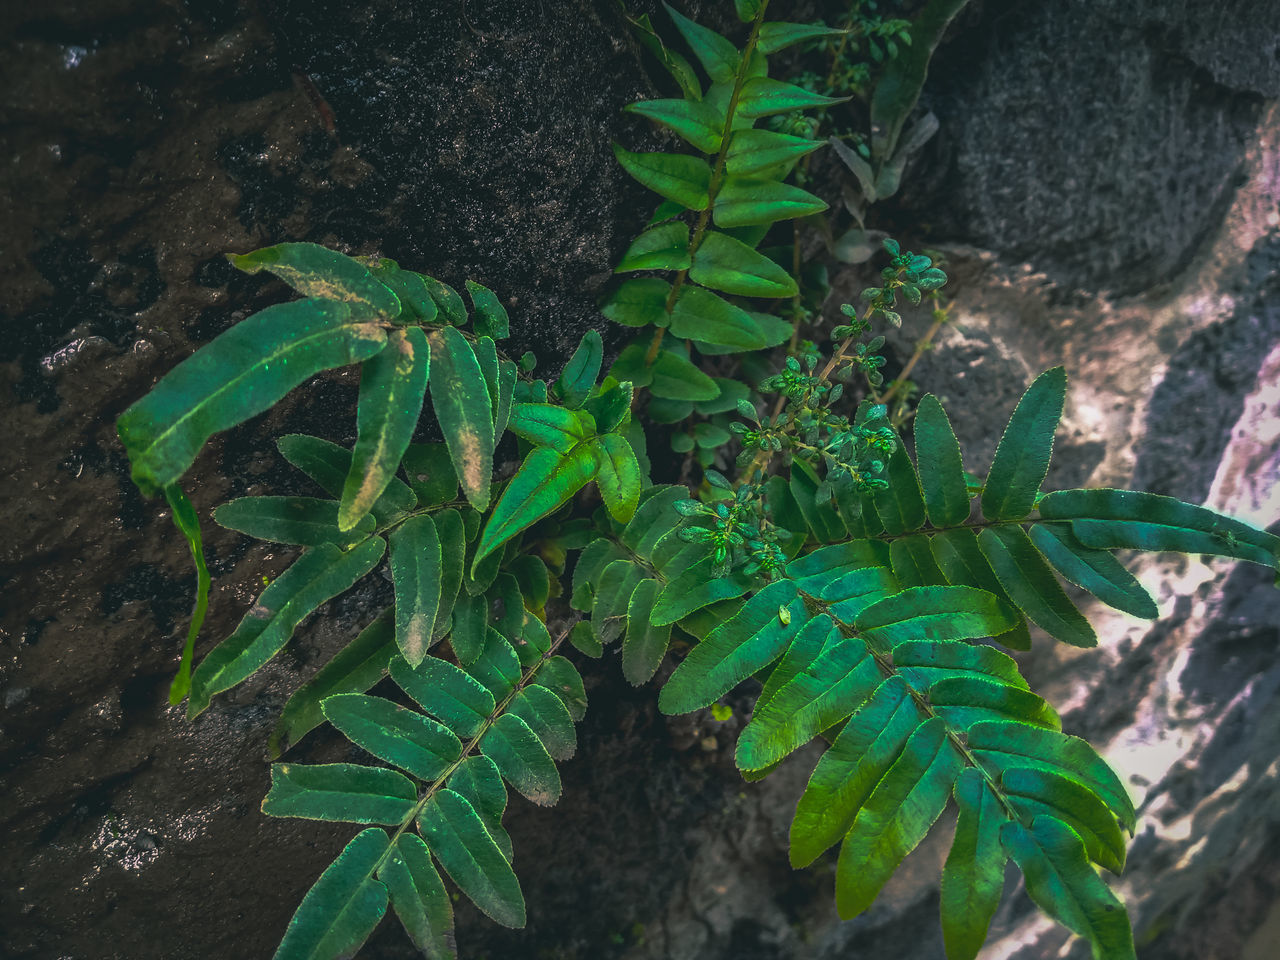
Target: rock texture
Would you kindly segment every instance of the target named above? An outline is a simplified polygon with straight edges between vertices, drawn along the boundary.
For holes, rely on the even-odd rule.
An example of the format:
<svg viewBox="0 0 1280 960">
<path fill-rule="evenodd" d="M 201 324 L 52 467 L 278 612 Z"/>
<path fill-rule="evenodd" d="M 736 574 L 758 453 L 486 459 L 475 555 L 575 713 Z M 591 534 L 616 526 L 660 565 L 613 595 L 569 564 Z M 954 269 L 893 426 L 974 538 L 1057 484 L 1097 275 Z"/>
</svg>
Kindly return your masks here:
<svg viewBox="0 0 1280 960">
<path fill-rule="evenodd" d="M 327 606 L 285 657 L 191 724 L 165 698 L 194 584 L 184 549 L 155 505 L 137 497 L 112 428 L 115 417 L 178 360 L 238 319 L 286 294 L 269 281 L 235 275 L 220 255 L 292 238 L 387 254 L 454 283 L 472 275 L 509 302 L 519 343 L 554 359 L 595 322 L 594 296 L 651 202 L 615 168 L 607 141 L 643 137 L 616 109 L 651 87 L 614 4 L 566 1 L 535 4 L 142 2 L 59 3 L 0 11 L 7 189 L 0 191 L 3 418 L 3 593 L 0 597 L 0 765 L 4 772 L 0 955 L 82 960 L 269 956 L 302 893 L 350 831 L 262 817 L 265 739 L 287 692 L 370 617 L 389 592 L 383 581 Z M 1003 420 L 1035 371 L 1065 362 L 1073 383 L 1051 484 L 1135 484 L 1272 524 L 1280 512 L 1280 14 L 1270 2 L 975 0 L 941 50 L 924 97 L 943 123 L 886 220 L 909 225 L 904 242 L 941 248 L 955 279 L 956 318 L 916 377 L 949 403 L 972 470 L 986 468 Z M 592 706 L 556 809 L 513 802 L 508 818 L 531 917 L 527 930 L 506 932 L 459 904 L 462 956 L 770 960 L 878 956 L 941 960 L 935 876 L 946 850 L 945 830 L 917 851 L 869 914 L 842 925 L 833 914 L 830 861 L 793 874 L 784 855 L 791 810 L 817 753 L 801 754 L 763 784 L 744 785 L 732 768 L 732 745 L 751 699 L 740 690 L 733 719 L 660 717 L 653 686 L 632 691 L 610 661 L 585 665 Z M 1138 838 L 1122 881 L 1145 960 L 1268 959 L 1280 934 L 1280 598 L 1262 569 L 1155 556 L 1134 567 L 1162 606 L 1155 626 L 1090 606 L 1104 642 L 1085 655 L 1040 642 L 1022 664 L 1076 732 L 1101 745 L 1142 805 Z M 276 411 L 214 442 L 190 483 L 200 511 L 243 492 L 305 492 L 270 444 L 288 429 L 351 440 L 353 382 L 325 375 Z M 288 555 L 206 528 L 216 588 L 204 645 L 223 635 Z M 1084 956 L 1034 912 L 1012 875 L 987 958 Z M 390 922 L 360 955 L 388 960 L 414 955 Z M 351 757 L 341 740 L 314 735 L 297 748 L 301 760 Z M 837 297 L 864 285 L 851 270 L 834 277 Z M 890 345 L 904 359 L 918 327 Z"/>
</svg>

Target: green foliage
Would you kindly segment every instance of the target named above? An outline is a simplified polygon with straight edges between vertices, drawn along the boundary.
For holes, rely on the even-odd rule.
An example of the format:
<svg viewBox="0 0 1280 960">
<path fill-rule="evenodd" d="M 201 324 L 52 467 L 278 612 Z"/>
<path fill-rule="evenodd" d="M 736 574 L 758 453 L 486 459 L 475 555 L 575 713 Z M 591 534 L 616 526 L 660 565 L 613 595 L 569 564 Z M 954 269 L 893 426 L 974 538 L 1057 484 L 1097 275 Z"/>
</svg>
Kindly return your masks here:
<svg viewBox="0 0 1280 960">
<path fill-rule="evenodd" d="M 812 25 L 762 22 L 766 4 L 738 5 L 753 28 L 743 48 L 665 5 L 673 25 L 705 73 L 710 86 L 705 90 L 683 58 L 667 49 L 646 17 L 632 19 L 640 39 L 668 68 L 682 88 L 683 98 L 642 101 L 625 108 L 673 132 L 704 157 L 670 153 L 633 153 L 615 144 L 615 154 L 626 171 L 674 206 L 634 241 L 616 272 L 663 271 L 675 273 L 670 282 L 650 275 L 621 282 L 601 303 L 601 312 L 616 323 L 653 330 L 625 349 L 613 367 L 614 374 L 649 390 L 654 416 L 673 422 L 690 413 L 680 403 L 715 399 L 720 392 L 716 383 L 684 374 L 693 350 L 707 355 L 758 350 L 779 344 L 790 335 L 789 325 L 764 322 L 750 308 L 747 298 L 786 299 L 799 294 L 798 278 L 758 248 L 770 224 L 820 213 L 828 207 L 824 200 L 784 181 L 801 159 L 822 145 L 818 141 L 755 127 L 764 118 L 830 106 L 841 101 L 767 76 L 766 55 L 800 42 L 842 32 Z"/>
<path fill-rule="evenodd" d="M 902 305 L 931 307 L 935 331 L 948 317 L 937 296 L 948 278 L 932 257 L 883 241 L 889 261 L 829 330 L 829 354 L 799 337 L 799 324 L 819 313 L 826 289 L 791 246 L 766 243 L 776 225 L 822 212 L 825 201 L 787 181 L 822 144 L 811 116 L 870 89 L 871 75 L 839 67 L 860 50 L 879 64 L 869 110 L 880 126 L 865 151 L 835 141 L 870 199 L 891 193 L 920 135 L 905 128 L 937 40 L 964 0 L 930 0 L 912 21 L 884 19 L 869 1 L 854 4 L 842 27 L 763 21 L 767 0 L 736 0 L 750 34 L 742 47 L 666 7 L 676 32 L 705 77 L 658 35 L 646 15 L 628 19 L 683 95 L 627 107 L 673 133 L 700 154 L 615 152 L 625 170 L 666 199 L 616 268 L 623 278 L 600 305 L 607 319 L 642 330 L 602 378 L 604 338 L 589 330 L 553 382 L 534 377 L 536 358 L 503 353 L 512 320 L 495 292 L 467 280 L 471 311 L 455 289 L 386 259 L 354 259 L 312 244 L 289 243 L 230 258 L 241 270 L 272 272 L 304 296 L 247 318 L 178 365 L 118 421 L 139 488 L 165 495 L 198 569 L 195 607 L 172 697 L 193 717 L 280 652 L 305 619 L 386 561 L 395 601 L 289 697 L 267 748 L 275 760 L 325 721 L 383 765 L 274 763 L 264 813 L 367 825 L 311 887 L 285 933 L 277 958 L 352 957 L 390 907 L 425 957 L 454 957 L 451 884 L 498 924 L 522 926 L 526 910 L 503 821 L 510 786 L 533 804 L 554 805 L 563 790 L 557 763 L 573 756 L 588 699 L 576 666 L 558 652 L 566 641 L 590 658 L 619 643 L 622 674 L 635 686 L 650 681 L 673 650 L 680 658 L 657 696 L 662 711 L 734 714 L 720 699 L 752 678 L 762 686 L 734 754 L 745 780 L 760 780 L 815 737 L 825 744 L 790 826 L 790 861 L 802 868 L 836 845 L 835 905 L 842 918 L 862 913 L 954 799 L 959 818 L 942 877 L 940 912 L 948 957 L 966 960 L 981 950 L 1012 859 L 1035 903 L 1110 960 L 1134 956 L 1128 918 L 1094 868 L 1120 873 L 1137 815 L 1123 784 L 1089 744 L 1070 735 L 1001 649 L 1029 650 L 1032 622 L 1059 641 L 1086 648 L 1098 639 L 1058 578 L 1133 616 L 1156 617 L 1156 604 L 1113 553 L 1130 548 L 1211 554 L 1280 567 L 1278 538 L 1199 506 L 1140 492 L 1101 489 L 1042 491 L 1068 389 L 1063 367 L 1043 372 L 1020 399 L 985 478 L 970 473 L 943 403 L 927 394 L 915 405 L 912 457 L 902 436 L 913 384 L 885 381 L 875 321 L 900 326 Z M 190 668 L 210 589 L 198 518 L 177 484 L 210 437 L 268 409 L 316 373 L 351 363 L 361 365 L 355 447 L 297 434 L 280 437 L 279 453 L 327 495 L 240 497 L 213 511 L 219 525 L 302 552 L 253 604 L 234 632 Z M 796 46 L 835 51 L 827 83 L 769 78 L 767 55 Z M 647 448 L 656 434 L 704 468 L 696 488 L 650 483 Z M 429 397 L 443 442 L 411 443 Z M 495 472 L 494 452 L 509 432 L 519 466 Z M 650 439 L 631 413 L 646 396 Z M 389 676 L 397 701 L 367 693 Z M 737 453 L 735 482 L 716 471 Z M 761 352 L 790 341 L 781 363 Z"/>
</svg>

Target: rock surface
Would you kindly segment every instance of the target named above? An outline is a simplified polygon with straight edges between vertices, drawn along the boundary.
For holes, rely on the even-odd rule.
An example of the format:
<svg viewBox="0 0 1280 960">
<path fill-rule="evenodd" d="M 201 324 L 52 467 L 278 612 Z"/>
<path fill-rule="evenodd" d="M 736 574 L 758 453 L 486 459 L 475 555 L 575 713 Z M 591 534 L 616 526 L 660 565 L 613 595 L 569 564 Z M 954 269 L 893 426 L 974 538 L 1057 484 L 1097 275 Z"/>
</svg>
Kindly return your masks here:
<svg viewBox="0 0 1280 960">
<path fill-rule="evenodd" d="M 191 349 L 285 292 L 230 270 L 220 254 L 295 238 L 386 254 L 457 284 L 467 275 L 493 286 L 511 306 L 518 341 L 555 360 L 595 322 L 593 299 L 650 203 L 615 167 L 607 141 L 642 137 L 616 109 L 651 88 L 613 4 L 149 3 L 107 0 L 0 12 L 7 189 L 0 192 L 5 423 L 0 686 L 0 763 L 6 771 L 0 954 L 30 959 L 268 957 L 303 892 L 351 831 L 261 816 L 265 738 L 286 695 L 387 600 L 383 581 L 327 606 L 288 654 L 192 724 L 165 700 L 193 589 L 187 556 L 157 506 L 137 496 L 111 425 L 122 410 Z M 976 0 L 940 53 L 924 99 L 943 122 L 890 217 L 929 226 L 903 240 L 947 253 L 958 317 L 915 377 L 948 402 L 972 470 L 989 464 L 1000 424 L 1035 371 L 1065 362 L 1073 384 L 1050 485 L 1135 484 L 1270 524 L 1280 516 L 1280 174 L 1280 9 L 1265 0 L 1069 3 Z M 762 784 L 743 784 L 732 768 L 732 745 L 751 697 L 742 691 L 732 719 L 660 717 L 653 686 L 631 690 L 608 659 L 586 666 L 592 707 L 556 809 L 513 802 L 508 818 L 531 917 L 527 930 L 506 932 L 459 904 L 462 956 L 767 960 L 878 956 L 940 960 L 936 884 L 946 831 L 916 852 L 868 915 L 840 924 L 831 901 L 831 859 L 794 874 L 785 861 L 790 812 L 817 753 L 803 753 Z M 1266 959 L 1280 934 L 1280 598 L 1263 569 L 1156 556 L 1134 566 L 1162 608 L 1155 626 L 1090 606 L 1103 644 L 1084 656 L 1040 641 L 1022 665 L 1075 732 L 1094 740 L 1128 780 L 1142 817 L 1121 890 L 1136 924 L 1142 960 Z M 215 442 L 189 484 L 200 512 L 243 492 L 305 492 L 270 443 L 287 430 L 351 440 L 353 382 L 328 375 L 273 412 Z M 290 558 L 207 525 L 215 602 L 202 641 L 207 648 Z M 1061 955 L 1067 935 L 1035 914 L 1013 878 L 985 957 L 1031 959 Z M 415 955 L 390 922 L 360 955 L 393 959 Z M 341 741 L 316 735 L 297 748 L 303 760 L 353 757 Z M 852 270 L 834 278 L 838 296 L 863 286 Z M 891 344 L 905 358 L 918 327 Z"/>
</svg>

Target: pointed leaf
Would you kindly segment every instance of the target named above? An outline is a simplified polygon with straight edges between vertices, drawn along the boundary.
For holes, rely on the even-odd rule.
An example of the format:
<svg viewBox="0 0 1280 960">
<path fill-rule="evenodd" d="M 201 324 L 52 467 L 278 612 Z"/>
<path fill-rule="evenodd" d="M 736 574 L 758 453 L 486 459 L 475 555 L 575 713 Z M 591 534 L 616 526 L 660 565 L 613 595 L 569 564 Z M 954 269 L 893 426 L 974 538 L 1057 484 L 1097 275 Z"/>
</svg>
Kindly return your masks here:
<svg viewBox="0 0 1280 960">
<path fill-rule="evenodd" d="M 419 826 L 430 849 L 454 882 L 483 912 L 501 925 L 517 928 L 525 924 L 525 906 L 518 882 L 511 868 L 470 803 L 452 790 L 442 789 L 428 801 L 419 819 Z"/>
<path fill-rule="evenodd" d="M 962 772 L 954 787 L 954 794 L 959 810 L 956 832 L 942 875 L 940 901 L 942 927 L 948 960 L 974 960 L 986 939 L 991 920 L 1000 902 L 1003 891 L 1006 856 L 1000 842 L 1000 827 L 1008 821 L 994 793 L 988 788 L 978 770 L 970 768 Z"/>
<path fill-rule="evenodd" d="M 117 422 L 118 432 L 131 460 L 134 482 L 147 494 L 159 492 L 185 473 L 208 438 L 272 407 L 291 390 L 321 371 L 366 360 L 386 347 L 386 333 L 350 303 L 310 299 L 273 305 L 236 324 L 167 373 L 146 396 L 129 407 Z"/>
<path fill-rule="evenodd" d="M 668 71 L 676 81 L 687 98 L 694 100 L 701 99 L 702 92 L 700 83 L 694 70 L 687 60 L 680 54 L 667 48 L 654 30 L 648 14 L 642 14 L 636 17 L 624 13 L 629 23 L 636 28 L 637 39 Z"/>
<path fill-rule="evenodd" d="M 506 780 L 530 801 L 543 806 L 554 805 L 561 793 L 561 782 L 553 760 L 540 740 L 522 719 L 512 713 L 503 713 L 490 727 L 480 741 L 480 750 L 493 761 Z"/>
<path fill-rule="evenodd" d="M 936 712 L 943 717 L 954 727 L 966 727 L 979 721 L 1012 719 L 1054 730 L 1060 730 L 1061 723 L 1055 710 L 1040 697 L 1024 688 L 1022 684 L 1013 685 L 971 674 L 946 677 L 934 682 L 928 689 L 928 697 Z"/>
<path fill-rule="evenodd" d="M 509 424 L 511 432 L 533 443 L 550 447 L 562 453 L 568 453 L 579 443 L 595 435 L 595 425 L 592 418 L 586 412 L 546 403 L 522 403 L 513 403 Z"/>
<path fill-rule="evenodd" d="M 413 782 L 398 772 L 389 769 L 345 763 L 311 765 L 276 763 L 271 766 L 272 786 L 262 805 L 263 814 L 279 817 L 292 817 L 339 822 L 401 824 L 416 805 L 417 789 Z"/>
<path fill-rule="evenodd" d="M 826 210 L 828 205 L 818 197 L 797 187 L 775 181 L 730 175 L 716 196 L 713 217 L 716 226 L 723 228 L 741 227 L 803 217 Z"/>
<path fill-rule="evenodd" d="M 624 110 L 644 117 L 670 129 L 701 152 L 715 155 L 719 150 L 723 134 L 723 116 L 707 102 L 683 99 L 657 99 L 640 101 L 627 105 Z M 685 240 L 689 236 L 685 227 Z"/>
<path fill-rule="evenodd" d="M 918 689 L 925 689 L 942 679 L 958 676 L 976 675 L 980 678 L 991 679 L 1025 690 L 1030 688 L 1019 672 L 1016 661 L 992 646 L 950 641 L 909 640 L 898 644 L 892 650 L 893 661 L 909 684 Z"/>
<path fill-rule="evenodd" d="M 312 886 L 292 918 L 274 960 L 330 960 L 334 958 L 355 956 L 385 914 L 389 897 L 385 886 L 373 878 L 374 870 L 387 851 L 389 839 L 381 828 L 368 828 L 357 835 Z"/>
<path fill-rule="evenodd" d="M 643 579 L 635 588 L 629 600 L 626 622 L 626 631 L 622 647 L 622 667 L 624 677 L 635 687 L 648 681 L 655 674 L 665 655 L 670 641 L 671 625 L 656 626 L 651 623 L 649 615 L 661 586 L 657 579 Z"/>
<path fill-rule="evenodd" d="M 214 512 L 214 520 L 221 526 L 272 542 L 310 546 L 329 544 L 344 548 L 364 540 L 374 531 L 373 517 L 365 517 L 352 529 L 345 531 L 338 529 L 339 505 L 334 501 L 304 497 L 266 496 L 239 498 L 220 505 Z"/>
<path fill-rule="evenodd" d="M 1095 960 L 1132 960 L 1135 956 L 1130 925 L 1123 906 L 1089 864 L 1083 842 L 1071 828 L 1048 816 L 1036 816 L 1029 829 L 1016 821 L 1001 827 L 1001 844 L 1025 875 L 1028 894 L 1045 912 L 1090 942 Z"/>
<path fill-rule="evenodd" d="M 687 284 L 681 291 L 670 318 L 670 332 L 675 335 L 741 350 L 751 350 L 763 347 L 764 343 L 758 326 L 747 312 L 731 304 L 712 292 Z M 718 392 L 709 396 L 681 396 L 674 399 L 711 399 L 718 396 Z M 654 395 L 667 396 L 658 392 L 658 370 L 655 369 Z M 665 351 L 658 358 L 676 356 Z"/>
<path fill-rule="evenodd" d="M 613 272 L 618 273 L 641 270 L 676 270 L 687 269 L 691 263 L 689 252 L 689 227 L 681 221 L 669 221 L 647 230 L 634 240 Z M 664 305 L 666 293 L 661 293 L 661 299 Z"/>
<path fill-rule="evenodd" d="M 1063 577 L 1090 592 L 1104 602 L 1133 616 L 1154 619 L 1159 615 L 1155 602 L 1133 575 L 1109 551 L 1092 549 L 1079 542 L 1068 523 L 1042 523 L 1031 526 L 1029 535 L 1034 545 Z"/>
<path fill-rule="evenodd" d="M 344 592 L 371 570 L 381 558 L 386 546 L 380 537 L 372 537 L 345 553 L 329 543 L 309 549 L 289 568 L 267 587 L 233 633 L 206 656 L 194 673 L 187 716 L 193 718 L 206 709 L 213 695 L 233 687 L 251 675 L 283 648 L 301 621 L 327 600 Z"/>
<path fill-rule="evenodd" d="M 663 688 L 659 698 L 659 708 L 666 714 L 687 713 L 708 705 L 746 678 L 779 658 L 806 620 L 803 601 L 797 597 L 794 585 L 783 579 L 765 586 L 732 617 L 714 630 L 681 662 Z M 783 609 L 787 615 L 785 621 L 780 613 Z"/>
<path fill-rule="evenodd" d="M 974 724 L 967 729 L 968 747 L 985 766 L 998 773 L 1017 767 L 1045 770 L 1075 779 L 1097 794 L 1106 802 L 1125 828 L 1132 833 L 1137 822 L 1133 802 L 1116 774 L 1086 741 L 1055 731 L 1007 720 L 992 720 Z"/>
<path fill-rule="evenodd" d="M 1052 453 L 1054 437 L 1062 413 L 1067 383 L 1065 368 L 1060 366 L 1044 372 L 1034 381 L 1019 401 L 999 443 L 981 498 L 983 516 L 990 520 L 1016 520 L 1027 516 L 1034 507 L 1036 496 L 1047 472 Z"/>
<path fill-rule="evenodd" d="M 305 297 L 348 303 L 356 312 L 371 313 L 392 320 L 400 314 L 400 300 L 382 283 L 375 278 L 365 264 L 348 256 L 314 243 L 293 242 L 279 244 L 244 254 L 228 254 L 227 259 L 238 269 L 251 275 L 265 270 L 279 277 Z"/>
<path fill-rule="evenodd" d="M 413 833 L 404 833 L 397 839 L 395 848 L 378 870 L 378 878 L 386 885 L 392 906 L 415 945 L 430 960 L 455 960 L 452 903 L 433 863 L 427 845 Z"/>
<path fill-rule="evenodd" d="M 963 768 L 963 761 L 946 737 L 946 725 L 938 717 L 925 721 L 910 738 L 900 755 L 859 811 L 840 851 L 836 875 L 837 910 L 842 919 L 850 919 L 869 908 L 884 885 L 908 853 L 918 845 L 946 806 L 953 784 Z"/>
<path fill-rule="evenodd" d="M 177 705 L 189 693 L 191 682 L 191 665 L 194 653 L 194 645 L 207 610 L 210 584 L 210 578 L 203 550 L 198 516 L 189 500 L 175 483 L 164 487 L 164 494 L 170 506 L 172 521 L 187 541 L 197 573 L 197 590 L 191 618 L 178 672 L 170 687 L 169 700 L 171 705 Z"/>
<path fill-rule="evenodd" d="M 598 437 L 596 455 L 599 468 L 596 480 L 606 507 L 613 518 L 622 524 L 631 520 L 637 508 L 642 484 L 642 476 L 636 455 L 627 440 L 619 434 L 611 433 Z"/>
<path fill-rule="evenodd" d="M 439 720 L 457 736 L 463 738 L 474 736 L 495 709 L 494 697 L 482 684 L 453 664 L 430 656 L 413 669 L 401 657 L 394 657 L 390 664 L 390 676 L 403 690 L 427 712 Z"/>
<path fill-rule="evenodd" d="M 745 129 L 734 133 L 726 159 L 726 167 L 729 174 L 744 177 L 769 173 L 775 169 L 791 164 L 825 145 L 825 141 L 808 139 L 767 130 Z"/>
<path fill-rule="evenodd" d="M 884 478 L 889 484 L 888 488 L 877 490 L 874 495 L 875 507 L 887 533 L 894 536 L 922 528 L 926 513 L 925 503 L 915 469 L 900 440 L 888 458 Z"/>
<path fill-rule="evenodd" d="M 942 405 L 934 395 L 928 394 L 920 401 L 914 423 L 914 435 L 920 480 L 930 523 L 935 527 L 957 526 L 967 521 L 970 511 L 970 500 L 965 484 L 961 452 L 949 419 Z"/>
<path fill-rule="evenodd" d="M 863 804 L 899 756 L 908 740 L 921 723 L 921 717 L 902 678 L 895 676 L 884 680 L 873 695 L 849 721 L 818 763 L 798 804 L 790 834 L 790 859 L 793 867 L 806 866 L 847 834 Z"/>
<path fill-rule="evenodd" d="M 422 515 L 411 518 L 390 534 L 390 564 L 396 599 L 396 641 L 402 653 L 411 666 L 417 666 L 425 657 L 433 639 L 440 604 L 442 569 L 442 552 L 434 522 L 430 516 Z"/>
<path fill-rule="evenodd" d="M 723 575 L 716 575 L 717 562 L 713 554 L 708 555 L 669 580 L 650 613 L 650 622 L 656 626 L 674 623 L 693 612 L 719 600 L 735 598 L 744 595 L 754 584 L 752 577 L 736 570 Z"/>
<path fill-rule="evenodd" d="M 464 493 L 473 507 L 481 512 L 488 507 L 494 442 L 491 398 L 475 353 L 462 334 L 451 326 L 433 329 L 428 335 L 431 351 L 430 385 L 433 405 Z"/>
<path fill-rule="evenodd" d="M 1058 640 L 1079 647 L 1092 647 L 1097 645 L 1097 637 L 1088 621 L 1071 602 L 1054 576 L 1050 567 L 1019 525 L 983 528 L 978 537 L 979 546 L 1010 598 L 1026 615 Z"/>
<path fill-rule="evenodd" d="M 1072 520 L 1075 534 L 1088 546 L 1098 548 L 1132 548 L 1157 551 L 1164 550 L 1227 556 L 1275 567 L 1280 566 L 1280 538 L 1239 521 L 1203 507 L 1147 492 L 1104 489 L 1056 491 L 1045 496 L 1038 506 L 1044 519 Z"/>
<path fill-rule="evenodd" d="M 844 102 L 850 98 L 836 98 L 823 96 L 799 86 L 767 77 L 755 77 L 747 81 L 743 86 L 738 106 L 738 113 L 743 118 L 753 120 L 773 115 L 830 106 Z"/>
<path fill-rule="evenodd" d="M 795 280 L 779 265 L 742 242 L 717 231 L 707 231 L 694 256 L 689 276 L 695 282 L 714 289 L 737 295 L 753 297 L 780 298 L 794 296 L 798 290 Z"/>
<path fill-rule="evenodd" d="M 297 742 L 308 732 L 325 721 L 320 704 L 325 698 L 342 693 L 362 693 L 370 688 L 386 675 L 391 657 L 396 653 L 393 611 L 387 610 L 363 630 L 308 681 L 298 688 L 285 705 L 268 744 L 268 752 L 271 759 L 275 759 Z"/>
<path fill-rule="evenodd" d="M 474 307 L 472 319 L 474 329 L 479 336 L 487 336 L 494 340 L 503 339 L 510 335 L 509 320 L 507 312 L 493 290 L 467 279 L 465 285 Z"/>
<path fill-rule="evenodd" d="M 616 157 L 625 170 L 642 184 L 665 198 L 675 201 L 692 210 L 704 210 L 710 205 L 709 192 L 711 169 L 705 161 L 691 156 L 657 152 L 633 153 L 614 143 L 613 148 Z"/>
<path fill-rule="evenodd" d="M 976 533 L 973 529 L 961 528 L 935 534 L 930 539 L 930 545 L 936 561 L 951 584 L 977 587 L 994 594 L 1002 600 L 1012 603 L 979 546 Z M 1007 648 L 1017 650 L 1031 650 L 1030 636 L 1025 619 L 1020 618 L 1014 629 L 1000 636 L 999 642 Z"/>
<path fill-rule="evenodd" d="M 595 449 L 589 444 L 580 444 L 565 454 L 548 447 L 534 447 L 508 485 L 485 526 L 472 563 L 473 573 L 478 562 L 514 536 L 560 506 L 595 476 L 599 468 Z"/>
<path fill-rule="evenodd" d="M 888 647 L 910 640 L 953 641 L 995 636 L 1012 628 L 1017 620 L 1016 610 L 985 590 L 964 586 L 924 586 L 909 588 L 865 608 L 854 621 L 856 629 L 871 639 Z"/>
<path fill-rule="evenodd" d="M 1046 814 L 1064 822 L 1081 836 L 1091 859 L 1117 875 L 1122 872 L 1126 853 L 1124 839 L 1116 819 L 1101 798 L 1073 778 L 1042 769 L 1010 768 L 1002 773 L 1000 784 L 1012 807 L 1026 821 L 1039 814 Z"/>
<path fill-rule="evenodd" d="M 388 337 L 388 348 L 365 362 L 362 367 L 356 444 L 353 451 L 351 468 L 344 485 L 339 516 L 340 529 L 352 529 L 372 508 L 393 478 L 419 419 L 425 399 L 430 362 L 430 353 L 425 334 L 417 326 L 392 331 Z"/>
<path fill-rule="evenodd" d="M 666 302 L 671 290 L 671 285 L 657 276 L 626 279 L 600 306 L 600 312 L 609 319 L 620 324 L 637 327 L 666 327 L 671 320 L 666 308 Z M 687 262 L 687 228 L 682 224 L 667 224 L 683 228 L 685 235 L 686 252 L 684 258 Z M 643 269 L 662 269 L 658 267 L 646 267 Z"/>
<path fill-rule="evenodd" d="M 733 44 L 721 35 L 683 16 L 664 1 L 664 7 L 679 31 L 713 82 L 732 82 L 741 58 Z"/>
<path fill-rule="evenodd" d="M 818 734 L 854 713 L 875 691 L 884 677 L 875 661 L 859 640 L 838 638 L 831 640 L 815 660 L 775 694 L 763 708 L 757 710 L 737 743 L 736 762 L 740 769 L 758 770 L 780 761 Z"/>
<path fill-rule="evenodd" d="M 598 378 L 603 354 L 603 345 L 601 335 L 593 329 L 587 331 L 562 371 L 555 387 L 557 395 L 571 408 L 578 408 L 590 393 Z"/>
<path fill-rule="evenodd" d="M 423 781 L 433 781 L 461 756 L 461 743 L 455 735 L 438 723 L 411 710 L 384 699 L 359 693 L 343 693 L 328 698 L 320 704 L 326 718 L 354 743 L 378 758 L 397 766 Z"/>
<path fill-rule="evenodd" d="M 831 36 L 841 36 L 849 31 L 818 24 L 775 22 L 761 24 L 759 34 L 758 47 L 764 54 L 772 54 L 796 43 Z"/>
</svg>

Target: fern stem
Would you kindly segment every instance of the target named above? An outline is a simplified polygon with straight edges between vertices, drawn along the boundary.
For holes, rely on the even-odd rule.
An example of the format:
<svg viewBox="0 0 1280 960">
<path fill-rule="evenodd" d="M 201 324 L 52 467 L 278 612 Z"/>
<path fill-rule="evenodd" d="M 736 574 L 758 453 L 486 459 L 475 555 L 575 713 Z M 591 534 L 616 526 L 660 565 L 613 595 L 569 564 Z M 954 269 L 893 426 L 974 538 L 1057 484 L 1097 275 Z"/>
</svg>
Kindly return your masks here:
<svg viewBox="0 0 1280 960">
<path fill-rule="evenodd" d="M 494 709 L 482 723 L 477 733 L 465 744 L 458 758 L 426 788 L 425 792 L 392 835 L 388 848 L 370 873 L 374 875 L 390 855 L 398 840 L 413 824 L 427 804 L 479 745 L 480 741 L 496 721 L 502 716 L 512 699 L 530 683 L 544 664 L 552 658 L 569 636 L 575 621 L 562 631 L 537 662 L 524 671 L 520 679 L 506 697 L 496 704 Z"/>
</svg>

